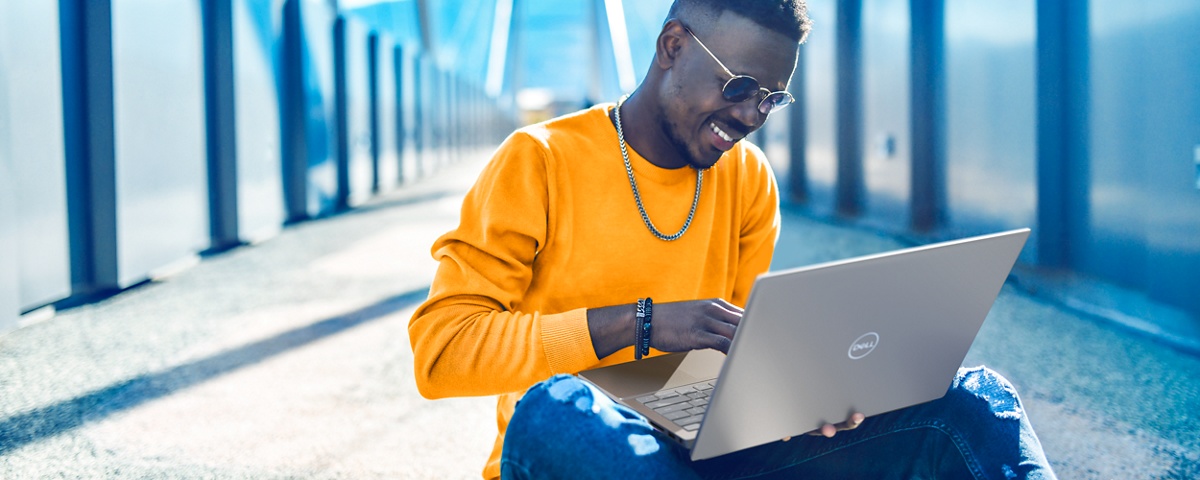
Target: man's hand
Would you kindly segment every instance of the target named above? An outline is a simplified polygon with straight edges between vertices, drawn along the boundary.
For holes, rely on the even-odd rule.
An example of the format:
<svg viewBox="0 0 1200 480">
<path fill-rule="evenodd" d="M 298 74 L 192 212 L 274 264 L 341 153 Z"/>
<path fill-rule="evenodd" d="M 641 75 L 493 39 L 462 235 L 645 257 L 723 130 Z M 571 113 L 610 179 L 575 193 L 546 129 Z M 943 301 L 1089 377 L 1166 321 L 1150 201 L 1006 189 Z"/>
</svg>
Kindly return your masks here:
<svg viewBox="0 0 1200 480">
<path fill-rule="evenodd" d="M 832 438 L 840 431 L 846 431 L 855 429 L 859 427 L 865 419 L 864 414 L 855 412 L 846 421 L 836 424 L 826 424 L 820 428 L 807 433 L 807 435 L 814 436 L 823 436 L 828 438 Z M 784 437 L 783 441 L 788 441 L 792 437 Z"/>
<path fill-rule="evenodd" d="M 711 348 L 727 354 L 737 326 L 743 314 L 743 309 L 722 299 L 710 299 L 653 304 L 651 324 L 651 347 L 661 351 L 678 352 Z M 636 321 L 633 315 L 637 307 L 633 304 L 589 309 L 587 313 L 588 323 L 594 349 L 598 358 L 604 358 L 620 349 L 633 345 Z"/>
<path fill-rule="evenodd" d="M 653 304 L 650 346 L 661 351 L 675 352 L 706 349 L 713 349 L 727 354 L 743 312 L 741 308 L 722 299 L 700 300 Z"/>
<path fill-rule="evenodd" d="M 819 429 L 809 433 L 809 435 L 820 435 L 829 438 L 833 438 L 838 431 L 844 431 L 856 429 L 861 425 L 865 418 L 864 414 L 855 412 L 846 421 L 836 424 L 826 424 Z"/>
</svg>

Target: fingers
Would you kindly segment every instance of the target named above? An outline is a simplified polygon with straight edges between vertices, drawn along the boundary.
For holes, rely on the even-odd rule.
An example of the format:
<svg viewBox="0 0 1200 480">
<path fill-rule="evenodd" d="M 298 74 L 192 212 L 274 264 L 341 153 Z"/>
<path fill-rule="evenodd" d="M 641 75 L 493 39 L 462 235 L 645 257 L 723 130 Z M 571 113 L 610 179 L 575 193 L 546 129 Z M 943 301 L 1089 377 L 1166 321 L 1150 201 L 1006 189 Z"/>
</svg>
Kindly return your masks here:
<svg viewBox="0 0 1200 480">
<path fill-rule="evenodd" d="M 737 326 L 735 324 L 720 320 L 719 319 L 707 319 L 707 324 L 705 330 L 723 337 L 727 339 L 732 340 L 736 331 Z"/>
<path fill-rule="evenodd" d="M 735 326 L 739 324 L 744 312 L 741 308 L 722 299 L 713 299 L 709 305 L 710 307 L 709 317 L 731 324 Z"/>
<path fill-rule="evenodd" d="M 843 431 L 852 430 L 858 428 L 865 419 L 864 415 L 856 412 L 849 417 L 846 421 L 833 425 L 836 429 L 836 431 Z"/>
<path fill-rule="evenodd" d="M 732 342 L 732 339 L 727 337 L 709 332 L 706 332 L 701 334 L 704 340 L 699 349 L 709 348 L 727 354 Z"/>
<path fill-rule="evenodd" d="M 712 349 L 727 353 L 741 318 L 742 309 L 721 299 L 710 299 L 678 302 L 671 302 L 655 305 L 654 326 L 652 330 L 651 346 L 663 351 L 681 351 L 703 349 Z"/>
<path fill-rule="evenodd" d="M 836 424 L 826 424 L 818 429 L 808 433 L 808 435 L 815 436 L 823 436 L 827 438 L 833 438 L 837 432 L 852 430 L 858 428 L 865 421 L 865 415 L 857 412 L 851 415 L 846 421 Z"/>
<path fill-rule="evenodd" d="M 719 298 L 718 299 L 714 299 L 714 301 L 720 304 L 724 308 L 732 312 L 736 313 L 739 317 L 744 313 L 744 309 L 723 299 Z"/>
</svg>

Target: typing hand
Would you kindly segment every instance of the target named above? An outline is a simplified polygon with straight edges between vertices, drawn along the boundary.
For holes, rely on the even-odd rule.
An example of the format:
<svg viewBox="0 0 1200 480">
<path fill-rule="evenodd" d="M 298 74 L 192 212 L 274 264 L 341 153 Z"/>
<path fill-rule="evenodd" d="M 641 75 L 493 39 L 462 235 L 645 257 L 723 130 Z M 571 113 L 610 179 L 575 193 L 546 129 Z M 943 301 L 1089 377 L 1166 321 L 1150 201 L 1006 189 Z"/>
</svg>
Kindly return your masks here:
<svg viewBox="0 0 1200 480">
<path fill-rule="evenodd" d="M 722 299 L 699 300 L 653 304 L 651 327 L 651 346 L 661 351 L 674 352 L 707 349 L 713 349 L 727 354 L 736 329 L 742 317 L 743 309 Z"/>
<path fill-rule="evenodd" d="M 861 425 L 865 418 L 863 414 L 855 412 L 846 421 L 836 424 L 826 424 L 819 429 L 809 433 L 809 435 L 820 435 L 829 438 L 833 438 L 838 431 L 844 431 L 856 429 Z"/>
<path fill-rule="evenodd" d="M 836 424 L 827 424 L 818 429 L 807 433 L 807 435 L 814 436 L 823 436 L 829 438 L 833 438 L 837 432 L 851 430 L 858 428 L 866 417 L 861 413 L 855 412 L 846 421 Z M 789 441 L 792 437 L 784 437 L 783 441 Z"/>
</svg>

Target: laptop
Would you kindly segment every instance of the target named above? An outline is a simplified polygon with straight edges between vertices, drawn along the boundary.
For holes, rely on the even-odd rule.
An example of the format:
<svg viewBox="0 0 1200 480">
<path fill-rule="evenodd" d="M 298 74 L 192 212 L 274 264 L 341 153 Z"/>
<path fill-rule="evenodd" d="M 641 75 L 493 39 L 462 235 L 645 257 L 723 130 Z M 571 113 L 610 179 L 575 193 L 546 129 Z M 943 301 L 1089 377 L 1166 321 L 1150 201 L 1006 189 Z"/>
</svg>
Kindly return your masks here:
<svg viewBox="0 0 1200 480">
<path fill-rule="evenodd" d="M 617 402 L 643 414 L 655 427 L 690 450 L 692 461 L 710 458 L 812 431 L 827 423 L 843 422 L 854 411 L 869 417 L 943 397 L 1031 232 L 1027 228 L 764 274 L 757 279 L 727 357 L 714 349 L 674 353 L 578 373 Z"/>
</svg>

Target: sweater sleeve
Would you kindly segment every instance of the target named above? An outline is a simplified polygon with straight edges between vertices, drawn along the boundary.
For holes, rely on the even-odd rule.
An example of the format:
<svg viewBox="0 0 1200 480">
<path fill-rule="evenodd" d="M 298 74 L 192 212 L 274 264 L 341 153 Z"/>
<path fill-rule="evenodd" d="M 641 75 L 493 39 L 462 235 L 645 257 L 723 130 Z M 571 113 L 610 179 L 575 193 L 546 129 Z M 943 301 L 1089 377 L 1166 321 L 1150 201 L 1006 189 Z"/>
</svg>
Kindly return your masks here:
<svg viewBox="0 0 1200 480">
<path fill-rule="evenodd" d="M 774 250 L 779 234 L 781 222 L 779 190 L 773 172 L 762 151 L 752 144 L 746 144 L 744 152 L 742 175 L 740 182 L 742 205 L 738 260 L 738 267 L 731 302 L 744 307 L 749 298 L 750 291 L 757 276 L 768 271 L 773 257 Z"/>
<path fill-rule="evenodd" d="M 547 148 L 536 138 L 520 130 L 503 143 L 464 200 L 458 228 L 440 237 L 432 248 L 432 256 L 440 263 L 426 302 L 417 309 L 408 326 L 414 357 L 415 378 L 419 391 L 427 398 L 498 394 L 523 390 L 557 373 L 574 373 L 598 363 L 591 341 L 585 309 L 551 313 L 515 311 L 532 280 L 534 259 L 547 240 L 550 220 Z"/>
</svg>

